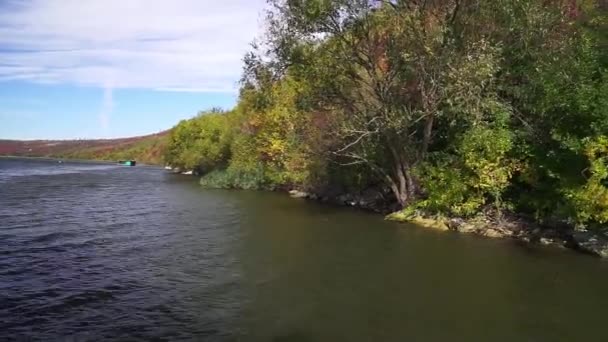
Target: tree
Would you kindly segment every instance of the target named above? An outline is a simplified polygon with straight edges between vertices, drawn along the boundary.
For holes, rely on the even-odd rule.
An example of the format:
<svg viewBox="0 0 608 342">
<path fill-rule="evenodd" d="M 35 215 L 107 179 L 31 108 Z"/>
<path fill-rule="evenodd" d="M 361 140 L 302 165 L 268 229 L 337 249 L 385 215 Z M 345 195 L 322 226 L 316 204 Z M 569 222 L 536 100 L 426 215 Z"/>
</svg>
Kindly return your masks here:
<svg viewBox="0 0 608 342">
<path fill-rule="evenodd" d="M 171 130 L 168 140 L 168 145 L 165 152 L 165 161 L 170 165 L 188 170 L 195 170 L 200 173 L 205 173 L 217 168 L 225 167 L 230 159 L 230 148 L 233 135 L 232 129 L 229 125 L 229 113 L 213 111 L 211 112 L 202 112 L 196 117 L 189 120 L 184 120 Z"/>
<path fill-rule="evenodd" d="M 447 113 L 442 108 L 447 100 L 468 92 L 482 98 L 486 84 L 494 77 L 495 65 L 484 65 L 491 62 L 494 50 L 482 41 L 464 42 L 457 39 L 466 18 L 474 8 L 457 1 L 399 1 L 393 2 L 363 1 L 271 0 L 274 10 L 269 14 L 268 55 L 273 62 L 268 64 L 278 74 L 288 75 L 312 89 L 307 110 L 326 113 L 333 123 L 332 135 L 337 135 L 336 144 L 331 150 L 332 157 L 343 165 L 364 164 L 386 182 L 402 207 L 412 202 L 419 192 L 419 185 L 412 172 L 413 168 L 426 157 L 433 142 L 436 120 Z M 468 71 L 472 74 L 464 75 L 468 83 L 452 78 L 451 74 L 462 74 Z"/>
</svg>

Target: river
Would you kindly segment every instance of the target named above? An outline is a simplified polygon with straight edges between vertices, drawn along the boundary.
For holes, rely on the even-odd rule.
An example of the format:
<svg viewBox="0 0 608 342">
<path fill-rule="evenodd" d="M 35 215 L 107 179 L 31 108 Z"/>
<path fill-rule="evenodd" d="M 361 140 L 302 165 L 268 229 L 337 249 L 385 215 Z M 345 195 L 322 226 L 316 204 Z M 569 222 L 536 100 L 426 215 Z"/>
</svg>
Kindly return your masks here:
<svg viewBox="0 0 608 342">
<path fill-rule="evenodd" d="M 169 174 L 158 168 L 0 158 L 0 340 L 69 341 L 125 340 L 282 341 L 608 341 L 604 310 L 608 308 L 608 262 L 565 250 L 526 247 L 507 240 L 495 240 L 443 232 L 383 221 L 382 216 L 292 199 L 277 193 L 207 190 L 201 188 L 193 177 Z"/>
</svg>

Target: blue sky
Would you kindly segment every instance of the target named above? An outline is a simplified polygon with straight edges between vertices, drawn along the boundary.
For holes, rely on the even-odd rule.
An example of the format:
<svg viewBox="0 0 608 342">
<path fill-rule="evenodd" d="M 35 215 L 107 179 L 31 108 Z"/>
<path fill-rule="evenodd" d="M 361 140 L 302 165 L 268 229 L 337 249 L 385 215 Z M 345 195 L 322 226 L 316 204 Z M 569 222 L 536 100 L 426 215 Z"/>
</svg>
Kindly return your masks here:
<svg viewBox="0 0 608 342">
<path fill-rule="evenodd" d="M 169 128 L 182 119 L 193 116 L 200 110 L 212 107 L 230 108 L 235 104 L 243 57 L 251 42 L 262 30 L 262 19 L 265 0 L 86 0 L 1 0 L 0 5 L 0 139 L 44 139 L 109 138 L 148 134 Z"/>
</svg>

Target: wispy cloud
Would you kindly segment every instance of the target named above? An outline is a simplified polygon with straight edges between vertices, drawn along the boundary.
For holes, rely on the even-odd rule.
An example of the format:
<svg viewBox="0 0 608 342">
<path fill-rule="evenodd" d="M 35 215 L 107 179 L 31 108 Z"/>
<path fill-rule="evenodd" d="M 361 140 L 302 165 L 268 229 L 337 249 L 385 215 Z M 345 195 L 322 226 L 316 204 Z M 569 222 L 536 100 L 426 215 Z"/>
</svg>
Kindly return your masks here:
<svg viewBox="0 0 608 342">
<path fill-rule="evenodd" d="M 103 98 L 100 112 L 99 117 L 101 128 L 105 133 L 109 127 L 110 121 L 110 117 L 114 107 L 113 92 L 113 88 L 111 84 L 107 84 L 104 89 Z"/>
<path fill-rule="evenodd" d="M 241 72 L 241 60 L 251 41 L 260 30 L 260 19 L 265 0 L 86 0 L 5 0 L 0 6 L 0 80 L 21 80 L 39 83 L 63 83 L 102 87 L 111 95 L 114 88 L 141 88 L 180 91 L 234 91 Z M 111 76 L 113 86 L 108 90 L 107 81 Z"/>
</svg>

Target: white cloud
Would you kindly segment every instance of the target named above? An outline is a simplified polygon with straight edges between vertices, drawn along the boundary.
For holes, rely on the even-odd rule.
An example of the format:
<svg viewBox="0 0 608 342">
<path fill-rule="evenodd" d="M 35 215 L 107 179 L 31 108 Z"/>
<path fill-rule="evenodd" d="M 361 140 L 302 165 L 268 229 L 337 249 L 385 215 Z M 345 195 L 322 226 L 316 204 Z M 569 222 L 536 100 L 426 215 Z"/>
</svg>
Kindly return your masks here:
<svg viewBox="0 0 608 342">
<path fill-rule="evenodd" d="M 100 112 L 99 117 L 100 123 L 102 130 L 106 131 L 109 127 L 110 120 L 110 116 L 112 112 L 114 107 L 113 92 L 113 88 L 111 84 L 107 84 L 104 89 L 103 98 Z"/>
<path fill-rule="evenodd" d="M 0 8 L 0 80 L 22 80 L 39 83 L 63 83 L 96 86 L 111 90 L 122 88 L 142 88 L 178 91 L 235 91 L 241 71 L 242 58 L 254 36 L 260 32 L 262 11 L 266 0 L 15 0 L 4 0 Z"/>
</svg>

